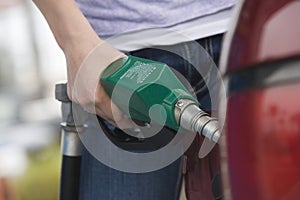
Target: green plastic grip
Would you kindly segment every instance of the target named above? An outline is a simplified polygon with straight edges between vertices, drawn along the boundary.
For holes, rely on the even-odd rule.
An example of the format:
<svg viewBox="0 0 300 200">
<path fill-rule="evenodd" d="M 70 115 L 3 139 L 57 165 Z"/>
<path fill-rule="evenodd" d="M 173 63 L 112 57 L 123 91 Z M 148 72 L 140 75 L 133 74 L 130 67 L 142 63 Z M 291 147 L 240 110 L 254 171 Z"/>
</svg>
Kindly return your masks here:
<svg viewBox="0 0 300 200">
<path fill-rule="evenodd" d="M 127 57 L 123 57 L 110 64 L 103 72 L 101 75 L 100 80 L 102 86 L 113 101 L 120 109 L 132 119 L 149 123 L 151 119 L 155 122 L 161 125 L 164 125 L 175 130 L 179 128 L 174 116 L 174 106 L 179 99 L 190 99 L 198 102 L 186 89 L 171 70 L 167 64 L 131 56 Z"/>
</svg>

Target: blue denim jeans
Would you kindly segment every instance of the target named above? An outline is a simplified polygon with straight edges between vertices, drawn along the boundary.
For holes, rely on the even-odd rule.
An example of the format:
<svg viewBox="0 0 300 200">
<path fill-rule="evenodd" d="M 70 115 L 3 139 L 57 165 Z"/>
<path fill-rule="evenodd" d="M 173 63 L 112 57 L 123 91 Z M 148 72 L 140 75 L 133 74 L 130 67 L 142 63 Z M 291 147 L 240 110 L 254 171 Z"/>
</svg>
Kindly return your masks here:
<svg viewBox="0 0 300 200">
<path fill-rule="evenodd" d="M 181 158 L 164 168 L 156 171 L 145 173 L 129 173 L 118 171 L 108 167 L 97 160 L 85 149 L 82 158 L 82 167 L 80 193 L 80 199 L 83 200 L 165 200 L 175 200 L 179 198 L 179 196 L 182 180 L 182 160 Z M 165 51 L 159 47 L 157 48 L 149 48 L 127 53 L 134 56 L 141 57 L 166 63 L 171 67 L 183 75 L 190 83 L 197 93 L 198 98 L 205 110 L 210 110 L 210 101 L 207 89 L 202 79 L 203 79 L 191 65 L 191 64 L 176 54 Z M 222 34 L 208 38 L 202 39 L 197 41 L 211 56 L 216 63 L 218 62 L 222 38 Z M 197 63 L 201 63 L 201 59 L 199 46 L 192 42 L 188 42 L 167 47 L 172 49 L 173 51 L 185 54 L 189 59 L 193 59 Z"/>
</svg>

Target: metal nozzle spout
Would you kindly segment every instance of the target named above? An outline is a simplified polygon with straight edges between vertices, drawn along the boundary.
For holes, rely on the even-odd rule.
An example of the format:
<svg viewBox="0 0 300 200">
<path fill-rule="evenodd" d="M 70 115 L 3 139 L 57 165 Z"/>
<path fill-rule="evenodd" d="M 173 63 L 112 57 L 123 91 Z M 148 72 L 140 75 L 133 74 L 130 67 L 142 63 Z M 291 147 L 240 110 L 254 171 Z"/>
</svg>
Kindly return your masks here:
<svg viewBox="0 0 300 200">
<path fill-rule="evenodd" d="M 186 99 L 180 99 L 175 106 L 175 117 L 179 125 L 184 128 L 191 131 L 199 133 L 199 134 L 204 136 L 217 143 L 220 137 L 220 134 L 219 127 L 217 119 L 211 117 L 205 112 L 198 107 L 193 101 Z"/>
</svg>

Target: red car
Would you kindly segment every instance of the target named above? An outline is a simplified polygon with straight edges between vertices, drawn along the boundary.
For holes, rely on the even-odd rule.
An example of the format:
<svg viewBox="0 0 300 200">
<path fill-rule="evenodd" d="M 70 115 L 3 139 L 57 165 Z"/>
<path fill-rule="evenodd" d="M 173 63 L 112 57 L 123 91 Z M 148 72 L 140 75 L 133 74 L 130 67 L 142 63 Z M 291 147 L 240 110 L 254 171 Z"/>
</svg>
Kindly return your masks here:
<svg viewBox="0 0 300 200">
<path fill-rule="evenodd" d="M 291 200 L 300 199 L 300 1 L 294 0 L 246 0 L 239 5 L 240 11 L 232 32 L 229 32 L 225 41 L 223 52 L 223 61 L 221 65 L 222 72 L 227 84 L 228 94 L 226 123 L 224 129 L 225 138 L 222 151 L 228 152 L 223 157 L 227 161 L 222 170 L 229 176 L 223 178 L 227 196 L 235 200 Z"/>
</svg>

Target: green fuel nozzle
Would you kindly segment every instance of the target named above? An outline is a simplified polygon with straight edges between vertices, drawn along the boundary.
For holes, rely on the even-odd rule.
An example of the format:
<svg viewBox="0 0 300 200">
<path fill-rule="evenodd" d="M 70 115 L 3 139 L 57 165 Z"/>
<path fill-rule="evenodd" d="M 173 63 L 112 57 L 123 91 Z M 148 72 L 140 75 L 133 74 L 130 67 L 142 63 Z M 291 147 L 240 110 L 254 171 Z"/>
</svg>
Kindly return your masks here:
<svg viewBox="0 0 300 200">
<path fill-rule="evenodd" d="M 133 120 L 141 121 L 146 123 L 150 123 L 151 119 L 159 124 L 170 128 L 176 130 L 180 127 L 200 134 L 217 143 L 220 136 L 218 121 L 199 108 L 199 102 L 192 96 L 178 79 L 172 71 L 169 66 L 163 63 L 131 56 L 125 56 L 110 64 L 102 73 L 100 79 L 101 85 L 119 108 Z"/>
</svg>

